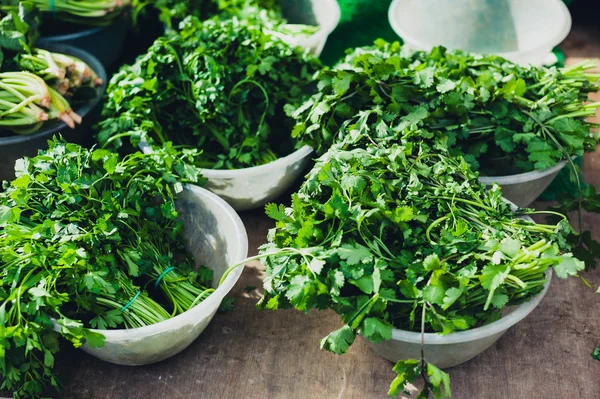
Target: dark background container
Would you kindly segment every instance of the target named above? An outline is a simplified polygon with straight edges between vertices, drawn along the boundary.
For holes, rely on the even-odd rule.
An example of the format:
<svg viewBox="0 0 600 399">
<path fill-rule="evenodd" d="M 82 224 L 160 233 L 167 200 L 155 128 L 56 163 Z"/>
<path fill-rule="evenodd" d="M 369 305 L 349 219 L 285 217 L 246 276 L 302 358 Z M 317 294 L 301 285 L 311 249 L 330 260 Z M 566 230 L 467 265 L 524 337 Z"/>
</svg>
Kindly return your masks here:
<svg viewBox="0 0 600 399">
<path fill-rule="evenodd" d="M 97 58 L 104 66 L 107 69 L 113 66 L 120 57 L 124 47 L 125 39 L 129 26 L 129 21 L 125 15 L 117 19 L 111 25 L 104 27 L 89 27 L 81 26 L 81 30 L 70 33 L 51 35 L 45 35 L 42 30 L 42 36 L 36 43 L 37 47 L 45 48 L 50 45 L 67 45 L 79 48 L 88 52 Z"/>
</svg>

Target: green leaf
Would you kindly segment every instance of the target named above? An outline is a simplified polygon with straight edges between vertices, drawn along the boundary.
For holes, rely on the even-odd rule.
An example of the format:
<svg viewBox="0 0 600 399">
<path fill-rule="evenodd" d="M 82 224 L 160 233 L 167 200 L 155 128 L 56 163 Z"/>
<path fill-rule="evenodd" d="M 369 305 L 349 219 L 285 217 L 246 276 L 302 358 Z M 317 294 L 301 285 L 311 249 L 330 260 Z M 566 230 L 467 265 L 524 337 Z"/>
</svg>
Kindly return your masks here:
<svg viewBox="0 0 600 399">
<path fill-rule="evenodd" d="M 430 382 L 433 386 L 434 396 L 437 398 L 444 398 L 451 397 L 450 384 L 450 378 L 448 374 L 442 371 L 431 363 L 427 363 L 427 373 L 430 378 Z"/>
<path fill-rule="evenodd" d="M 104 346 L 105 338 L 102 334 L 93 331 L 88 329 L 84 329 L 84 332 L 87 345 L 91 347 L 92 348 L 101 348 Z"/>
<path fill-rule="evenodd" d="M 348 265 L 357 265 L 361 263 L 367 263 L 373 261 L 373 256 L 368 248 L 358 243 L 352 244 L 343 244 L 340 249 L 339 247 L 336 251 L 339 256 L 346 261 Z"/>
<path fill-rule="evenodd" d="M 431 254 L 426 257 L 423 262 L 423 265 L 425 269 L 430 271 L 437 270 L 441 268 L 441 263 L 438 255 L 436 254 Z"/>
<path fill-rule="evenodd" d="M 364 293 L 369 295 L 373 293 L 374 291 L 374 285 L 373 278 L 370 274 L 369 276 L 364 276 L 357 280 L 349 280 L 350 283 L 358 287 Z"/>
<path fill-rule="evenodd" d="M 349 90 L 352 79 L 352 75 L 340 71 L 336 77 L 333 80 L 332 86 L 335 92 L 339 96 L 343 96 Z"/>
<path fill-rule="evenodd" d="M 399 375 L 392 381 L 388 394 L 390 396 L 397 396 L 404 392 L 408 383 L 415 383 L 420 374 L 421 370 L 420 366 L 421 362 L 420 360 L 401 360 L 397 362 L 393 368 L 393 371 Z"/>
<path fill-rule="evenodd" d="M 312 258 L 309 264 L 309 267 L 312 272 L 318 275 L 320 274 L 326 262 L 325 261 L 318 258 Z"/>
<path fill-rule="evenodd" d="M 427 302 L 438 305 L 443 306 L 444 304 L 444 299 L 446 295 L 446 290 L 442 286 L 436 285 L 428 285 L 423 288 L 423 299 Z"/>
<path fill-rule="evenodd" d="M 342 354 L 346 353 L 349 347 L 354 341 L 356 336 L 353 330 L 347 324 L 341 328 L 337 330 L 332 332 L 327 336 L 321 340 L 320 346 L 321 348 L 337 354 Z"/>
<path fill-rule="evenodd" d="M 441 93 L 445 93 L 450 91 L 454 89 L 456 87 L 456 83 L 448 79 L 444 78 L 442 78 L 436 87 L 437 91 Z"/>
<path fill-rule="evenodd" d="M 495 293 L 492 298 L 491 301 L 491 305 L 495 307 L 497 309 L 501 309 L 505 307 L 509 300 L 509 299 L 508 295 Z"/>
<path fill-rule="evenodd" d="M 272 219 L 276 220 L 277 221 L 282 221 L 286 218 L 285 211 L 285 206 L 283 205 L 279 205 L 272 203 L 270 203 L 265 206 L 266 215 Z"/>
<path fill-rule="evenodd" d="M 559 264 L 554 266 L 557 277 L 564 279 L 570 276 L 577 276 L 579 272 L 585 270 L 585 263 L 573 257 L 568 255 L 562 256 Z"/>
<path fill-rule="evenodd" d="M 506 255 L 511 258 L 512 258 L 516 257 L 519 253 L 521 248 L 521 242 L 518 240 L 508 237 L 507 237 L 501 241 L 500 250 Z"/>
<path fill-rule="evenodd" d="M 506 264 L 502 264 L 498 265 L 489 265 L 485 266 L 482 270 L 481 276 L 479 278 L 483 287 L 487 290 L 493 291 L 503 284 L 505 280 L 510 273 L 510 267 Z"/>
<path fill-rule="evenodd" d="M 448 289 L 445 292 L 445 296 L 443 299 L 443 304 L 442 309 L 446 310 L 451 306 L 462 296 L 464 292 L 464 288 L 457 288 L 453 287 Z"/>
<path fill-rule="evenodd" d="M 365 337 L 372 342 L 376 343 L 391 339 L 392 335 L 392 327 L 377 318 L 369 317 L 364 319 L 363 323 L 362 332 Z"/>
</svg>

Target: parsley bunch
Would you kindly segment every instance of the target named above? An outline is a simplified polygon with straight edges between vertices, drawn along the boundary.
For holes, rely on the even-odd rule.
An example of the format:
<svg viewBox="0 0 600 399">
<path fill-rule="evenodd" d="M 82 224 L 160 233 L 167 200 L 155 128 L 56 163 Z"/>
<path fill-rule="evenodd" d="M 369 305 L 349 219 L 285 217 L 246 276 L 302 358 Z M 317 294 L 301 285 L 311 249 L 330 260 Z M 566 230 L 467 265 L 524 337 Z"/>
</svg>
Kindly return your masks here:
<svg viewBox="0 0 600 399">
<path fill-rule="evenodd" d="M 281 20 L 271 18 L 265 9 L 251 17 L 243 19 L 234 18 L 222 20 L 217 17 L 202 22 L 192 16 L 182 22 L 179 30 L 158 39 L 143 56 L 139 57 L 134 65 L 124 67 L 112 78 L 108 90 L 108 99 L 103 110 L 104 121 L 99 124 L 99 141 L 105 145 L 111 143 L 118 148 L 123 137 L 130 137 L 135 146 L 142 138 L 159 146 L 172 140 L 178 147 L 199 148 L 203 150 L 202 160 L 195 162 L 198 166 L 221 169 L 241 168 L 270 162 L 292 151 L 294 146 L 289 133 L 291 126 L 286 126 L 283 104 L 287 102 L 299 104 L 303 99 L 314 74 L 320 66 L 319 61 L 304 50 L 286 41 L 285 28 Z"/>
<path fill-rule="evenodd" d="M 135 153 L 122 158 L 105 150 L 89 150 L 57 140 L 51 140 L 47 151 L 40 151 L 37 157 L 18 160 L 16 167 L 17 179 L 5 183 L 0 198 L 0 357 L 1 389 L 14 390 L 16 397 L 39 397 L 48 386 L 60 387 L 53 369 L 61 337 L 77 347 L 85 342 L 94 347 L 102 346 L 103 336 L 86 328 L 100 329 L 141 327 L 162 321 L 187 310 L 207 297 L 214 290 L 205 287 L 212 281 L 212 272 L 204 267 L 195 272 L 193 258 L 186 252 L 182 237 L 183 227 L 175 207 L 177 196 L 186 182 L 196 182 L 200 172 L 187 163 L 196 153 L 190 150 L 181 152 L 166 146 L 150 155 Z"/>
<path fill-rule="evenodd" d="M 356 49 L 332 70 L 324 70 L 319 76 L 319 92 L 299 107 L 289 106 L 286 111 L 297 121 L 293 134 L 298 139 L 314 146 L 321 154 L 348 131 L 352 134 L 371 134 L 374 140 L 401 139 L 419 134 L 423 140 L 439 148 L 449 148 L 452 155 L 461 155 L 475 169 L 486 175 L 502 175 L 549 168 L 561 161 L 594 150 L 598 138 L 590 132 L 596 124 L 586 121 L 588 117 L 593 116 L 600 103 L 586 103 L 589 93 L 598 91 L 598 74 L 588 73 L 595 66 L 593 62 L 584 62 L 563 69 L 519 66 L 497 56 L 476 55 L 437 47 L 428 53 L 407 51 L 397 43 L 390 44 L 380 40 L 373 47 Z"/>
<path fill-rule="evenodd" d="M 489 191 L 478 182 L 478 174 L 473 172 L 464 159 L 451 157 L 442 151 L 432 150 L 418 141 L 383 145 L 361 145 L 345 142 L 334 146 L 319 159 L 298 192 L 293 195 L 291 207 L 267 205 L 267 214 L 277 221 L 260 253 L 266 266 L 265 295 L 258 304 L 263 309 L 295 308 L 302 311 L 331 308 L 341 316 L 344 326 L 322 339 L 321 347 L 339 354 L 346 352 L 359 333 L 372 342 L 380 342 L 391 338 L 392 328 L 414 331 L 448 333 L 465 330 L 498 320 L 504 308 L 523 303 L 540 293 L 546 280 L 545 274 L 551 267 L 559 278 L 577 275 L 585 266 L 570 254 L 564 238 L 570 228 L 566 219 L 555 225 L 534 224 L 519 217 L 534 211 L 524 210 L 514 213 L 502 197 L 498 185 Z M 400 374 L 390 387 L 390 395 L 400 394 L 406 383 L 423 374 L 426 380 L 423 398 L 431 392 L 438 398 L 450 393 L 448 376 L 422 359 L 400 361 L 393 369 Z"/>
</svg>

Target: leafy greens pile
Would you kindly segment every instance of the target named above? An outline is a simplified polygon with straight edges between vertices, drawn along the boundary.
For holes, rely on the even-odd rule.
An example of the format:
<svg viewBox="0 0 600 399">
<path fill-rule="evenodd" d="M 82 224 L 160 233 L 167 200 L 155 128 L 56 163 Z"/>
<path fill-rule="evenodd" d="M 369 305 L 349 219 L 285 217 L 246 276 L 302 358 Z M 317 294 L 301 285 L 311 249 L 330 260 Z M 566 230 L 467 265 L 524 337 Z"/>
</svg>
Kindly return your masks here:
<svg viewBox="0 0 600 399">
<path fill-rule="evenodd" d="M 295 147 L 288 132 L 292 129 L 285 124 L 284 103 L 298 104 L 302 102 L 320 62 L 306 51 L 289 43 L 281 32 L 284 27 L 281 20 L 271 18 L 265 9 L 245 19 L 234 18 L 222 20 L 217 17 L 202 22 L 193 17 L 186 18 L 180 25 L 178 30 L 158 39 L 133 65 L 124 67 L 112 78 L 108 90 L 108 100 L 103 109 L 104 120 L 99 126 L 99 141 L 106 146 L 110 142 L 116 147 L 121 146 L 123 137 L 130 137 L 134 146 L 142 139 L 159 146 L 172 140 L 177 146 L 203 149 L 202 160 L 195 163 L 203 167 L 222 169 L 241 168 L 271 162 L 281 155 L 286 155 Z"/>
<path fill-rule="evenodd" d="M 29 51 L 39 36 L 37 29 L 40 23 L 38 14 L 33 6 L 27 3 L 19 3 L 18 7 L 14 10 L 6 11 L 0 11 L 2 18 L 0 21 L 0 65 L 4 70 L 4 65 L 5 61 L 10 62 L 15 55 L 24 51 Z"/>
<path fill-rule="evenodd" d="M 465 160 L 428 147 L 417 140 L 385 145 L 366 144 L 373 137 L 364 137 L 352 143 L 349 139 L 334 146 L 319 159 L 298 192 L 293 195 L 291 207 L 267 205 L 267 214 L 277 222 L 260 252 L 266 266 L 265 295 L 259 303 L 259 308 L 272 310 L 292 307 L 302 311 L 331 308 L 341 316 L 344 326 L 322 339 L 321 347 L 339 354 L 346 352 L 358 333 L 375 343 L 391 338 L 392 328 L 414 331 L 448 333 L 467 329 L 498 320 L 502 309 L 525 302 L 541 292 L 550 268 L 561 278 L 577 275 L 585 266 L 570 254 L 564 238 L 571 228 L 566 220 L 554 225 L 542 225 L 518 218 L 534 211 L 528 210 L 512 211 L 510 205 L 503 201 L 499 187 L 488 190 L 478 182 L 478 174 L 473 172 Z M 422 375 L 426 377 L 423 397 L 449 395 L 449 377 L 435 366 L 420 359 L 400 360 L 394 369 L 399 374 L 392 384 L 389 394 L 396 395 L 403 391 L 405 384 Z"/>
<path fill-rule="evenodd" d="M 49 149 L 32 158 L 17 161 L 15 181 L 5 183 L 0 198 L 0 361 L 1 389 L 14 390 L 16 397 L 39 397 L 49 386 L 60 387 L 52 368 L 61 337 L 77 347 L 86 342 L 94 348 L 103 345 L 103 336 L 86 327 L 101 329 L 141 327 L 162 321 L 187 310 L 207 297 L 214 289 L 205 287 L 212 282 L 212 272 L 205 268 L 193 269 L 194 261 L 184 248 L 182 237 L 183 227 L 175 207 L 176 198 L 186 182 L 196 182 L 200 172 L 187 163 L 195 151 L 178 151 L 166 146 L 151 155 L 137 153 L 121 158 L 105 150 L 89 150 L 57 140 L 49 141 Z"/>
<path fill-rule="evenodd" d="M 175 0 L 133 0 L 132 5 L 134 12 L 134 17 L 149 7 L 156 9 L 159 14 L 159 19 L 170 28 L 175 28 L 183 20 L 190 15 L 202 20 L 208 19 L 216 15 L 235 16 L 240 16 L 254 12 L 254 7 L 272 11 L 274 13 L 280 14 L 279 4 L 279 0 Z"/>
<path fill-rule="evenodd" d="M 587 117 L 593 116 L 600 103 L 586 104 L 589 93 L 598 91 L 598 75 L 588 71 L 595 66 L 593 62 L 584 62 L 563 69 L 519 66 L 500 57 L 477 55 L 437 47 L 430 52 L 409 52 L 397 43 L 390 44 L 380 40 L 373 47 L 356 49 L 333 70 L 324 70 L 319 76 L 319 92 L 299 107 L 287 106 L 287 113 L 297 121 L 293 136 L 311 145 L 321 154 L 349 130 L 353 134 L 371 133 L 375 141 L 418 135 L 433 146 L 450 150 L 451 155 L 461 155 L 475 169 L 492 176 L 549 168 L 561 161 L 594 149 L 597 139 L 590 131 L 596 124 L 586 121 Z"/>
</svg>

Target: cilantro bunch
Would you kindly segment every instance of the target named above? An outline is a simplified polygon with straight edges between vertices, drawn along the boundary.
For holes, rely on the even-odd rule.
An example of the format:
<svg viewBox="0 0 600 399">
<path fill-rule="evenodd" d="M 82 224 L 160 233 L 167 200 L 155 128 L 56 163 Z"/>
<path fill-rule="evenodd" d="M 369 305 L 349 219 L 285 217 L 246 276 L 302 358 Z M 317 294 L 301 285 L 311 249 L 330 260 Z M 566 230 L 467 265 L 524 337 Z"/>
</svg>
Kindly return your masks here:
<svg viewBox="0 0 600 399">
<path fill-rule="evenodd" d="M 194 259 L 185 251 L 182 222 L 178 218 L 175 202 L 184 182 L 197 182 L 199 171 L 189 165 L 189 158 L 196 154 L 192 150 L 178 151 L 166 146 L 150 155 L 135 153 L 122 158 L 105 150 L 89 150 L 57 140 L 51 140 L 47 151 L 40 151 L 37 157 L 18 160 L 16 167 L 17 179 L 5 183 L 0 198 L 0 362 L 1 389 L 13 390 L 16 397 L 37 397 L 43 395 L 47 388 L 60 386 L 53 369 L 61 338 L 78 347 L 85 342 L 94 347 L 102 346 L 103 336 L 88 329 L 134 328 L 157 323 L 187 310 L 210 295 L 212 288 L 206 288 L 212 279 L 211 271 L 204 268 L 194 271 Z"/>
<path fill-rule="evenodd" d="M 598 91 L 598 74 L 588 73 L 595 66 L 593 62 L 584 62 L 563 69 L 519 66 L 497 56 L 476 55 L 437 47 L 430 52 L 410 52 L 396 43 L 391 44 L 380 40 L 373 47 L 356 49 L 332 70 L 325 70 L 319 74 L 318 93 L 300 107 L 288 106 L 287 113 L 297 121 L 292 136 L 315 147 L 321 154 L 346 134 L 369 134 L 377 141 L 419 136 L 431 146 L 450 149 L 451 155 L 461 155 L 475 169 L 486 175 L 502 175 L 545 169 L 594 149 L 598 139 L 590 130 L 597 125 L 585 120 L 594 114 L 600 103 L 586 103 L 589 93 Z"/>
<path fill-rule="evenodd" d="M 584 268 L 583 262 L 573 257 L 565 240 L 570 228 L 566 219 L 555 225 L 534 224 L 519 217 L 533 211 L 524 210 L 514 213 L 509 204 L 503 201 L 499 187 L 488 190 L 478 182 L 478 174 L 473 172 L 465 160 L 428 147 L 417 142 L 357 145 L 347 142 L 335 145 L 320 158 L 297 193 L 293 195 L 291 207 L 267 205 L 267 214 L 277 222 L 261 252 L 266 267 L 265 294 L 258 307 L 271 310 L 293 308 L 307 312 L 311 309 L 332 309 L 341 316 L 344 326 L 322 339 L 320 347 L 339 354 L 346 352 L 358 333 L 374 343 L 390 339 L 393 328 L 412 331 L 450 333 L 472 328 L 498 320 L 504 308 L 524 303 L 542 291 L 549 268 L 562 278 L 575 275 Z M 406 383 L 423 374 L 426 380 L 423 397 L 432 392 L 436 398 L 449 394 L 448 376 L 422 359 L 401 360 L 393 369 L 400 374 L 390 387 L 390 395 L 400 394 Z"/>
<path fill-rule="evenodd" d="M 239 16 L 255 8 L 270 10 L 277 15 L 282 14 L 279 5 L 279 0 L 133 0 L 132 5 L 134 12 L 134 17 L 143 12 L 149 7 L 158 11 L 159 18 L 168 28 L 176 28 L 180 22 L 189 16 L 193 16 L 201 20 L 207 19 L 219 14 L 231 16 L 235 15 Z"/>
<path fill-rule="evenodd" d="M 178 147 L 203 149 L 202 159 L 195 162 L 198 166 L 221 169 L 241 168 L 270 162 L 292 151 L 294 146 L 289 133 L 291 127 L 286 121 L 282 106 L 287 102 L 298 104 L 302 102 L 320 63 L 306 51 L 290 43 L 286 38 L 281 20 L 271 18 L 265 9 L 250 17 L 243 19 L 234 18 L 222 20 L 217 17 L 202 22 L 193 16 L 184 20 L 178 30 L 158 39 L 133 65 L 124 67 L 112 78 L 108 90 L 108 98 L 103 110 L 104 121 L 99 125 L 99 141 L 104 145 L 121 146 L 123 137 L 130 137 L 134 146 L 142 139 L 159 146 L 172 140 Z"/>
</svg>

